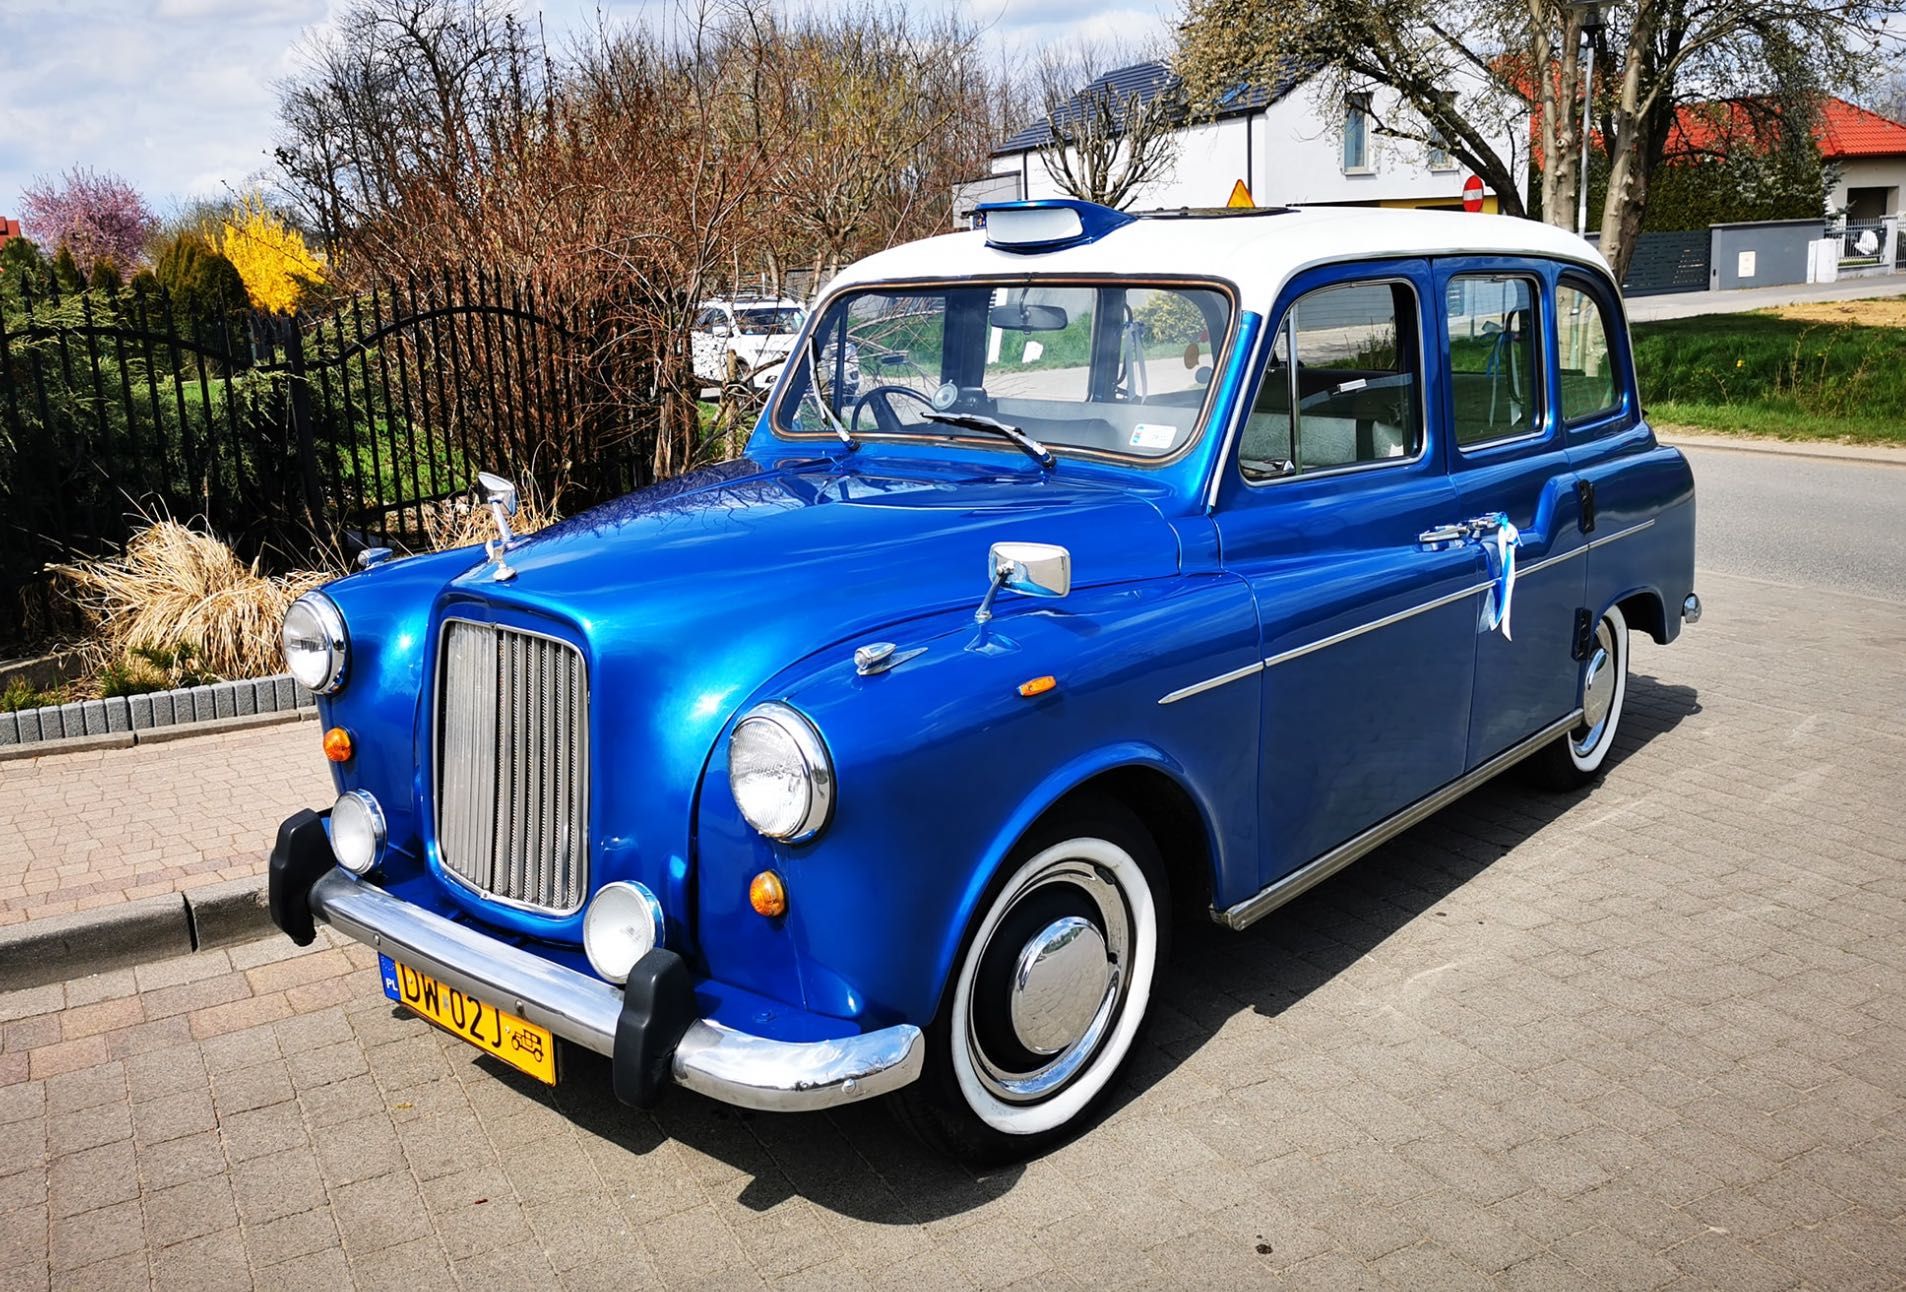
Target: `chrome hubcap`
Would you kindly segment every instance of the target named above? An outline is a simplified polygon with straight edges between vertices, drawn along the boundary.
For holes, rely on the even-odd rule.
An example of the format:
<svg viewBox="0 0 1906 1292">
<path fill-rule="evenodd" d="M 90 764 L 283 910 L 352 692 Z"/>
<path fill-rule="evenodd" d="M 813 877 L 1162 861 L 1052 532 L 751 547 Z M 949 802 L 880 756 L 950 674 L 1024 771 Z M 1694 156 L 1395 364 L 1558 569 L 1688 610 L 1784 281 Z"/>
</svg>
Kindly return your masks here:
<svg viewBox="0 0 1906 1292">
<path fill-rule="evenodd" d="M 1113 967 L 1106 953 L 1104 937 L 1085 917 L 1067 916 L 1049 923 L 1022 948 L 1011 990 L 1010 1015 L 1014 1033 L 1027 1050 L 1042 1056 L 1054 1055 L 1077 1043 L 1089 1028 L 1109 986 Z"/>
<path fill-rule="evenodd" d="M 1618 678 L 1614 633 L 1605 618 L 1598 624 L 1595 641 L 1585 671 L 1582 724 L 1573 740 L 1577 753 L 1585 754 L 1593 750 L 1602 738 L 1612 709 Z"/>
<path fill-rule="evenodd" d="M 1106 1038 L 1124 1000 L 1133 933 L 1131 916 L 1117 883 L 1096 865 L 1082 860 L 1060 860 L 1028 879 L 1007 899 L 1004 912 L 981 948 L 966 1017 L 967 1049 L 979 1081 L 996 1097 L 1013 1103 L 1033 1103 L 1058 1093 L 1087 1066 Z"/>
</svg>

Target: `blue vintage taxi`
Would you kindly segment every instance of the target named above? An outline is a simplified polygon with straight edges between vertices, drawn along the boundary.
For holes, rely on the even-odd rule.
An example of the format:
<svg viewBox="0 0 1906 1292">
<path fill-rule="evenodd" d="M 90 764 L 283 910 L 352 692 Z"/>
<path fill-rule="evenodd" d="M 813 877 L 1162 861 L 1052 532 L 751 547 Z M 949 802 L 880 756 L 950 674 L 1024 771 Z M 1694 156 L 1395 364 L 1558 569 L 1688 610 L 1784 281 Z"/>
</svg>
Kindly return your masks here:
<svg viewBox="0 0 1906 1292">
<path fill-rule="evenodd" d="M 853 264 L 822 292 L 741 458 L 639 491 L 522 539 L 509 534 L 512 487 L 485 476 L 499 534 L 486 546 L 380 562 L 299 600 L 284 622 L 289 668 L 317 694 L 340 797 L 283 823 L 269 868 L 272 917 L 299 943 L 321 922 L 381 953 L 385 992 L 502 1060 L 554 1082 L 564 1045 L 604 1054 L 617 1097 L 646 1105 L 672 1084 L 754 1110 L 815 1110 L 882 1095 L 942 1149 L 979 1161 L 1033 1153 L 1087 1121 L 1133 1052 L 1182 910 L 1241 929 L 1482 781 L 1520 762 L 1559 787 L 1592 781 L 1619 742 L 1633 634 L 1668 643 L 1695 618 L 1693 478 L 1644 421 L 1619 290 L 1590 245 L 1543 224 L 1478 215 L 1343 209 L 1134 216 L 1068 200 L 987 207 L 982 228 L 902 246 Z"/>
</svg>

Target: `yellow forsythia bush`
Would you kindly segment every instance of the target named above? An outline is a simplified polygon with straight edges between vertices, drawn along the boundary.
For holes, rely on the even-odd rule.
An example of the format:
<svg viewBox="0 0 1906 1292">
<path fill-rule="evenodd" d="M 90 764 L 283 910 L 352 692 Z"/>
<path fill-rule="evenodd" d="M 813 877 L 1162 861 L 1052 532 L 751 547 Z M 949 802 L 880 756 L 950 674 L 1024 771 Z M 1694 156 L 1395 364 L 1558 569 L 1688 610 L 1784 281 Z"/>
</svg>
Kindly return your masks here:
<svg viewBox="0 0 1906 1292">
<path fill-rule="evenodd" d="M 224 219 L 220 230 L 219 249 L 238 271 L 254 307 L 284 314 L 294 309 L 306 284 L 324 281 L 324 260 L 307 247 L 301 234 L 267 208 L 262 198 L 254 194 L 245 196 Z"/>
</svg>

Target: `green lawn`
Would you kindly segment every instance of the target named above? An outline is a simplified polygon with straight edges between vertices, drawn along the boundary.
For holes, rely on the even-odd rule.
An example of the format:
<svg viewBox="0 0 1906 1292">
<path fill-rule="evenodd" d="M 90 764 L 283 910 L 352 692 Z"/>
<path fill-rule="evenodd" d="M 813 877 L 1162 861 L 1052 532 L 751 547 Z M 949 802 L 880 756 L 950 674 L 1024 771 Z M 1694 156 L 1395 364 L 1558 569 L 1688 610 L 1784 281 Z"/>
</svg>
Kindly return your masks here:
<svg viewBox="0 0 1906 1292">
<path fill-rule="evenodd" d="M 1636 362 L 1647 414 L 1652 423 L 1709 431 L 1781 437 L 1906 444 L 1906 328 L 1789 320 L 1770 313 L 1701 316 L 1632 325 Z"/>
</svg>

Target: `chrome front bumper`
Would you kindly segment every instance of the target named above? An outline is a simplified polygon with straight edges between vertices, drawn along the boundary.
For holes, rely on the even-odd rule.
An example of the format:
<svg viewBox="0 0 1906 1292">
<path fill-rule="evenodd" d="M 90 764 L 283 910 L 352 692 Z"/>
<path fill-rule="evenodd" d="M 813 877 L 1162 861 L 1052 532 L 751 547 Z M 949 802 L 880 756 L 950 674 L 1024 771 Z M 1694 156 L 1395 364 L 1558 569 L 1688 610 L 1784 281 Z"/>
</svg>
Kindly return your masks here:
<svg viewBox="0 0 1906 1292">
<path fill-rule="evenodd" d="M 575 1044 L 613 1059 L 624 994 L 616 987 L 437 915 L 334 868 L 312 884 L 307 898 L 312 915 L 344 934 L 477 999 L 512 1012 Z M 789 1043 L 742 1032 L 705 1018 L 691 1023 L 672 1055 L 673 1082 L 723 1102 L 763 1111 L 808 1111 L 834 1107 L 891 1091 L 918 1079 L 925 1059 L 922 1030 L 908 1023 L 834 1040 Z"/>
</svg>

